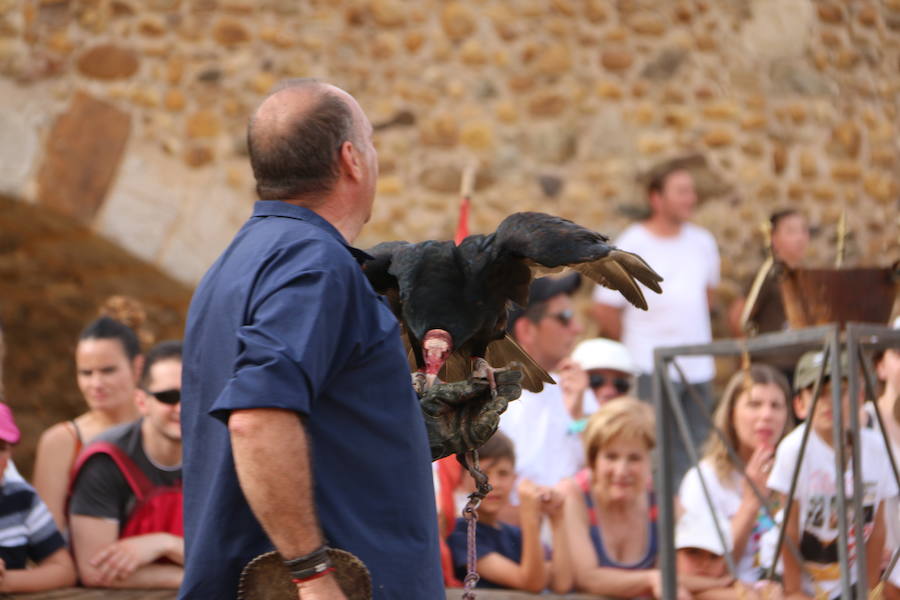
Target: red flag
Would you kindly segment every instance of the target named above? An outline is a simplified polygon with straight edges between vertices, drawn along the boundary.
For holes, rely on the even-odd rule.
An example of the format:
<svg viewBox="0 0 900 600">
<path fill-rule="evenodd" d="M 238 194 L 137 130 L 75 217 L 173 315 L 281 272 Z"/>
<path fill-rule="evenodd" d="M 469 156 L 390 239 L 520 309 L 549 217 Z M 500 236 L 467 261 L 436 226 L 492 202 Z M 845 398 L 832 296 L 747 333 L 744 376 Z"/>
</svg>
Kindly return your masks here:
<svg viewBox="0 0 900 600">
<path fill-rule="evenodd" d="M 463 172 L 461 184 L 461 197 L 458 223 L 454 239 L 456 245 L 459 245 L 463 239 L 469 235 L 469 217 L 470 201 L 474 182 L 474 178 L 477 165 L 473 163 L 467 166 Z"/>
<path fill-rule="evenodd" d="M 460 203 L 459 212 L 459 218 L 454 240 L 456 245 L 459 245 L 463 239 L 469 235 L 469 229 L 468 225 L 470 202 L 470 198 L 467 196 L 463 196 Z"/>
</svg>

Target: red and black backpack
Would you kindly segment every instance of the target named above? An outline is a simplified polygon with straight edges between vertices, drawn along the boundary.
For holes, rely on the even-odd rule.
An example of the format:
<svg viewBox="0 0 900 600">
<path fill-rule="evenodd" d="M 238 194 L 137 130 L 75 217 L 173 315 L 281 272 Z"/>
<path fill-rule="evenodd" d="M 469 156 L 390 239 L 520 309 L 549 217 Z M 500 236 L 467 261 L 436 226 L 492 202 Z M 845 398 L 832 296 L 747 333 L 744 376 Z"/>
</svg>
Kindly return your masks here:
<svg viewBox="0 0 900 600">
<path fill-rule="evenodd" d="M 88 459 L 97 454 L 106 454 L 114 461 L 135 496 L 136 503 L 121 529 L 120 538 L 152 533 L 165 532 L 183 537 L 183 508 L 182 504 L 183 492 L 180 481 L 174 486 L 155 486 L 144 473 L 120 447 L 110 442 L 98 441 L 90 444 L 78 457 L 72 471 L 69 493 L 70 498 L 78 474 Z"/>
</svg>

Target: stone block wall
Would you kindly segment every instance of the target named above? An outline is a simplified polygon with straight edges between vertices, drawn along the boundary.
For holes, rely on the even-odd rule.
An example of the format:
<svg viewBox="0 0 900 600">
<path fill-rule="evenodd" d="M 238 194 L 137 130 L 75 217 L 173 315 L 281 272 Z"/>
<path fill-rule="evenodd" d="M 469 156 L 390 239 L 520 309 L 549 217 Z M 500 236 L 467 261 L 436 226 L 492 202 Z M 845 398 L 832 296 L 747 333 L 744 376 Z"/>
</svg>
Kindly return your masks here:
<svg viewBox="0 0 900 600">
<path fill-rule="evenodd" d="M 248 114 L 276 80 L 309 75 L 333 81 L 358 97 L 376 125 L 382 172 L 374 219 L 359 242 L 364 245 L 387 239 L 447 238 L 453 233 L 461 169 L 474 160 L 480 165 L 471 228 L 490 231 L 505 214 L 518 209 L 545 210 L 615 235 L 642 206 L 639 177 L 659 161 L 686 154 L 698 156 L 704 201 L 697 218 L 720 239 L 726 287 L 750 275 L 759 261 L 757 224 L 774 208 L 794 204 L 808 212 L 818 232 L 810 263 L 829 264 L 834 256 L 834 227 L 842 210 L 848 212 L 850 263 L 880 264 L 897 257 L 900 208 L 898 105 L 900 98 L 900 2 L 896 0 L 454 0 L 450 1 L 356 0 L 0 0 L 0 191 L 67 214 L 186 283 L 194 283 L 244 219 L 253 196 L 243 134 Z"/>
</svg>

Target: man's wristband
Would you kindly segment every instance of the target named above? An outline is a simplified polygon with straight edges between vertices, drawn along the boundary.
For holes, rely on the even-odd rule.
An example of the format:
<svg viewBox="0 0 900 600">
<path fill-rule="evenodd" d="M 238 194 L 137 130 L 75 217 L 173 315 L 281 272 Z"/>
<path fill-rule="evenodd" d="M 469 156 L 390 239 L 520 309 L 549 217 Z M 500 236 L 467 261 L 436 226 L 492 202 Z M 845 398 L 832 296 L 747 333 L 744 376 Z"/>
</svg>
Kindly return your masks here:
<svg viewBox="0 0 900 600">
<path fill-rule="evenodd" d="M 284 564 L 290 572 L 292 579 L 295 583 L 300 583 L 312 580 L 325 575 L 333 570 L 327 546 L 323 545 L 312 552 L 306 555 L 287 560 L 284 560 Z"/>
<path fill-rule="evenodd" d="M 333 567 L 329 567 L 324 570 L 320 572 L 315 573 L 304 578 L 294 576 L 291 581 L 296 585 L 298 585 L 309 582 L 329 574 L 336 569 Z"/>
</svg>

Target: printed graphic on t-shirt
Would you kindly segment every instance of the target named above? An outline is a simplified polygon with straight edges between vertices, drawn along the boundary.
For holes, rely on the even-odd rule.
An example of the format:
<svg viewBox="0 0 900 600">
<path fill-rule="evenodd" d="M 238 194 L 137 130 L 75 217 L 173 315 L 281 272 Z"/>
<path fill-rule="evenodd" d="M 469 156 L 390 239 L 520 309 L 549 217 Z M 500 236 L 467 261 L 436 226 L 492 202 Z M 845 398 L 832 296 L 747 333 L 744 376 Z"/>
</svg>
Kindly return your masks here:
<svg viewBox="0 0 900 600">
<path fill-rule="evenodd" d="M 805 514 L 801 516 L 800 552 L 806 561 L 811 575 L 815 581 L 827 581 L 839 578 L 839 515 L 837 494 L 833 473 L 816 470 L 812 474 L 808 483 L 809 495 L 806 500 Z M 868 540 L 872 532 L 877 504 L 876 482 L 867 481 L 863 483 L 864 494 L 863 499 L 864 540 Z M 853 513 L 852 473 L 845 473 L 845 480 L 847 493 L 846 504 L 847 511 L 849 559 L 852 565 L 855 561 L 855 529 Z"/>
</svg>

